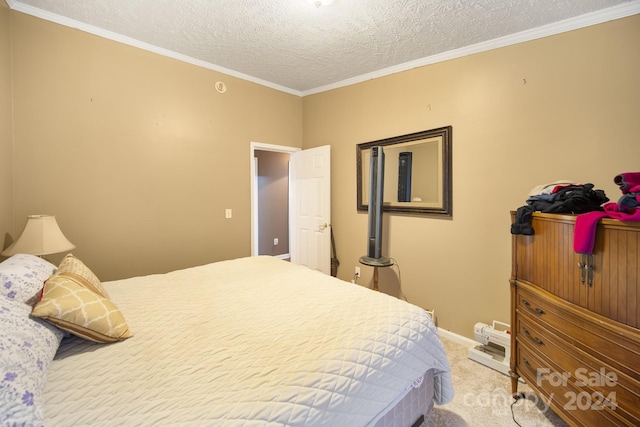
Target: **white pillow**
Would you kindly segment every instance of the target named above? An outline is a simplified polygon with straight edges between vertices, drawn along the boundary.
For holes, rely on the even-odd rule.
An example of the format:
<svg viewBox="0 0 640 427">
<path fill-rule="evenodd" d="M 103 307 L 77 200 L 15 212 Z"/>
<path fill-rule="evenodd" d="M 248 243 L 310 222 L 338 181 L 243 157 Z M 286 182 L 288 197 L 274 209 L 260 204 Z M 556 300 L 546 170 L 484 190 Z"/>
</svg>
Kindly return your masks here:
<svg viewBox="0 0 640 427">
<path fill-rule="evenodd" d="M 57 267 L 44 259 L 33 255 L 23 254 L 17 254 L 0 263 L 0 294 L 10 299 L 21 302 L 26 304 L 33 305 L 37 300 L 45 282 L 55 271 Z"/>
</svg>

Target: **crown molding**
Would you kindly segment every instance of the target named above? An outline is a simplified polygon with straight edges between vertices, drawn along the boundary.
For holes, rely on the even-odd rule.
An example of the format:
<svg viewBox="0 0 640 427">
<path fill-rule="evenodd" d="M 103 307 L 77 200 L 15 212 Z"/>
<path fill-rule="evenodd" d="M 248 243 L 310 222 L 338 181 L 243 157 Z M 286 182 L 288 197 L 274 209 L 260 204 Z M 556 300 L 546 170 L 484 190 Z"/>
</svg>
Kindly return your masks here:
<svg viewBox="0 0 640 427">
<path fill-rule="evenodd" d="M 251 82 L 290 94 L 302 97 L 335 89 L 398 73 L 416 68 L 525 42 L 574 30 L 634 15 L 640 13 L 640 0 L 633 1 L 532 29 L 423 58 L 390 67 L 305 91 L 296 90 L 185 55 L 87 24 L 13 0 L 6 0 L 10 9 L 62 25 L 165 56 Z"/>
<path fill-rule="evenodd" d="M 634 15 L 640 13 L 640 0 L 634 1 L 598 11 L 586 14 L 543 26 L 468 46 L 386 68 L 380 70 L 305 91 L 302 91 L 302 97 L 331 90 L 394 74 L 420 67 L 484 52 L 558 34 Z"/>
<path fill-rule="evenodd" d="M 11 9 L 29 15 L 95 35 L 104 38 L 148 51 L 194 65 L 215 71 L 277 90 L 299 96 L 301 96 L 301 92 L 284 86 L 261 79 L 230 69 L 201 60 L 167 49 L 163 48 L 144 42 L 88 24 L 81 22 L 13 0 L 6 0 Z"/>
</svg>

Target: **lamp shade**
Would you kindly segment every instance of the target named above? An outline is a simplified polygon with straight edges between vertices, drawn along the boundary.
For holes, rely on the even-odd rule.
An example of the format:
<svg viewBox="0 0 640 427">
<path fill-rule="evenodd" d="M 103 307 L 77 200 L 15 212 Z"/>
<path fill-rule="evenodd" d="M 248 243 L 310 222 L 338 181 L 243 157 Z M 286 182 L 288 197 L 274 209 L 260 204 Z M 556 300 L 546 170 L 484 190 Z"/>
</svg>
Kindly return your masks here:
<svg viewBox="0 0 640 427">
<path fill-rule="evenodd" d="M 30 215 L 24 230 L 18 239 L 5 250 L 0 255 L 9 256 L 21 253 L 36 255 L 45 255 L 68 251 L 72 250 L 76 247 L 64 236 L 57 223 L 54 215 Z"/>
</svg>

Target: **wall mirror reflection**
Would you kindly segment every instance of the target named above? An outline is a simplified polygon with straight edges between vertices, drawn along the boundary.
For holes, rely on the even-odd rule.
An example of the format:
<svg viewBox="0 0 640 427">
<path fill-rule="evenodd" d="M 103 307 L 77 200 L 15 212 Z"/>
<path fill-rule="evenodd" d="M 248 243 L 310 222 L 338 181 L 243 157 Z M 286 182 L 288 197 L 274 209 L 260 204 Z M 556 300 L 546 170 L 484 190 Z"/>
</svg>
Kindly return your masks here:
<svg viewBox="0 0 640 427">
<path fill-rule="evenodd" d="M 357 209 L 365 212 L 368 208 L 371 147 L 382 146 L 385 155 L 383 212 L 397 212 L 452 216 L 452 175 L 451 171 L 452 157 L 451 148 L 452 126 L 439 128 L 375 141 L 357 144 Z"/>
</svg>

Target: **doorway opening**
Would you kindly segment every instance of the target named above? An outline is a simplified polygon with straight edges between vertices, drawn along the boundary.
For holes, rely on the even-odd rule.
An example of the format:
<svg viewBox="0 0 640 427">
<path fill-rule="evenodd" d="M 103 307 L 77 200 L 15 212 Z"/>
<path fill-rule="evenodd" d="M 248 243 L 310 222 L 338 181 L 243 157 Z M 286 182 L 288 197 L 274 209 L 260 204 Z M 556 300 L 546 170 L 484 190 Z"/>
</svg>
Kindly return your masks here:
<svg viewBox="0 0 640 427">
<path fill-rule="evenodd" d="M 299 148 L 251 142 L 251 255 L 269 255 L 284 259 L 290 259 L 289 242 L 289 165 L 291 154 L 301 150 Z"/>
</svg>

